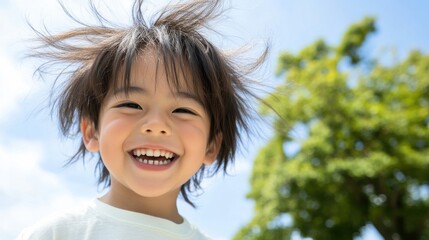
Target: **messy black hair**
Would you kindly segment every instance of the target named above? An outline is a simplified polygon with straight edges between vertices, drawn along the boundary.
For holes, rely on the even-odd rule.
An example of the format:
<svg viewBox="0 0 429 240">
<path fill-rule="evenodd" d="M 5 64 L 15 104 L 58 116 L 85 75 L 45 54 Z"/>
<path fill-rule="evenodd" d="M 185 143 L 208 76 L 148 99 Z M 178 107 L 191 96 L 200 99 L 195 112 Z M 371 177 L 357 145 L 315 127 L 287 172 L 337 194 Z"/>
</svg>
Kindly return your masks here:
<svg viewBox="0 0 429 240">
<path fill-rule="evenodd" d="M 91 120 L 97 130 L 101 105 L 109 90 L 119 84 L 128 89 L 130 82 L 130 74 L 133 63 L 138 55 L 147 51 L 155 51 L 159 59 L 163 64 L 170 86 L 178 87 L 180 74 L 186 74 L 187 80 L 203 104 L 209 116 L 210 122 L 209 143 L 220 133 L 222 137 L 221 147 L 210 172 L 204 166 L 187 182 L 181 188 L 181 195 L 187 203 L 194 206 L 187 194 L 200 188 L 200 183 L 206 172 L 213 174 L 221 169 L 226 172 L 228 164 L 233 162 L 242 131 L 248 133 L 253 100 L 258 97 L 251 91 L 249 74 L 260 66 L 266 57 L 267 49 L 259 57 L 249 64 L 239 66 L 233 55 L 217 48 L 204 35 L 202 30 L 209 29 L 207 24 L 221 14 L 221 2 L 217 0 L 196 0 L 183 3 L 172 4 L 164 8 L 148 23 L 145 20 L 142 9 L 143 0 L 135 0 L 132 11 L 132 24 L 124 28 L 112 24 L 98 12 L 92 0 L 91 8 L 99 23 L 95 26 L 80 22 L 61 5 L 66 14 L 82 26 L 59 34 L 44 33 L 35 30 L 41 43 L 34 50 L 33 56 L 44 58 L 48 60 L 37 69 L 41 72 L 48 72 L 53 63 L 64 64 L 63 71 L 57 74 L 57 80 L 62 76 L 67 76 L 52 102 L 52 109 L 57 112 L 62 133 L 66 136 L 76 136 L 79 132 L 79 124 L 82 119 Z M 99 184 L 110 185 L 110 175 L 100 156 L 96 166 Z M 88 153 L 82 141 L 79 148 L 67 163 L 71 164 L 85 157 Z"/>
</svg>

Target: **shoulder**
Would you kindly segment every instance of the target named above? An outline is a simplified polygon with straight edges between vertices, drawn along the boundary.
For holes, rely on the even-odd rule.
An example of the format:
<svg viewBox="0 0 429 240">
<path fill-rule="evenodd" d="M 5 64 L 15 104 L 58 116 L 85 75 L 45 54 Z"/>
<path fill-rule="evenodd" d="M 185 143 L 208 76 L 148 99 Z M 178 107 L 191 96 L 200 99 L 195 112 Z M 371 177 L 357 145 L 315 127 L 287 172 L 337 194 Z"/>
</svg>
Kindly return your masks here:
<svg viewBox="0 0 429 240">
<path fill-rule="evenodd" d="M 201 231 L 195 226 L 189 223 L 188 222 L 191 232 L 193 233 L 192 235 L 192 239 L 195 240 L 212 240 L 212 238 L 208 237 L 206 234 Z"/>
<path fill-rule="evenodd" d="M 81 231 L 80 230 L 79 226 L 81 226 L 90 219 L 94 217 L 94 215 L 91 211 L 90 204 L 85 205 L 76 207 L 62 212 L 56 213 L 50 216 L 43 219 L 39 222 L 32 226 L 23 230 L 18 237 L 17 240 L 27 240 L 40 239 L 44 240 L 53 239 L 73 239 L 72 235 L 75 232 Z M 73 226 L 72 228 L 69 226 Z"/>
<path fill-rule="evenodd" d="M 34 226 L 23 231 L 17 240 L 50 240 L 59 239 L 63 240 L 74 239 L 85 240 L 104 239 L 126 239 L 130 240 L 151 239 L 174 240 L 172 239 L 183 240 L 206 240 L 210 239 L 185 219 L 182 224 L 176 224 L 167 220 L 154 217 L 138 213 L 118 209 L 96 200 L 91 202 L 83 207 L 74 209 L 54 216 L 46 219 Z"/>
</svg>

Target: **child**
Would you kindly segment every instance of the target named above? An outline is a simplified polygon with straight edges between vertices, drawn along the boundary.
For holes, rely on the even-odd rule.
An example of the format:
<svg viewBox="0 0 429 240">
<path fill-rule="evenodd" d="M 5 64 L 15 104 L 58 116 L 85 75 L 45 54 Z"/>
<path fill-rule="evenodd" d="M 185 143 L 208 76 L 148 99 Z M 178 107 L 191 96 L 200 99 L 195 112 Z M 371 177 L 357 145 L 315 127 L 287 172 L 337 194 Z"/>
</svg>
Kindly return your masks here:
<svg viewBox="0 0 429 240">
<path fill-rule="evenodd" d="M 133 25 L 127 28 L 107 27 L 104 23 L 105 19 L 93 8 L 102 25 L 94 27 L 88 25 L 57 35 L 39 34 L 43 44 L 35 55 L 48 58 L 54 62 L 67 63 L 75 66 L 57 97 L 53 107 L 57 110 L 63 134 L 68 135 L 81 132 L 82 144 L 69 163 L 82 159 L 90 152 L 99 155 L 98 163 L 99 183 L 109 187 L 108 193 L 81 209 L 60 215 L 23 231 L 18 239 L 208 239 L 185 219 L 178 212 L 176 202 L 179 194 L 193 206 L 188 196 L 190 192 L 200 187 L 200 182 L 209 168 L 213 174 L 219 170 L 226 171 L 228 165 L 233 159 L 239 139 L 239 130 L 248 131 L 250 98 L 257 97 L 248 89 L 246 72 L 237 66 L 228 55 L 211 44 L 200 31 L 208 21 L 218 15 L 220 2 L 216 0 L 198 1 L 173 5 L 164 9 L 151 24 L 146 24 L 141 10 L 142 0 L 136 0 L 133 6 Z M 252 67 L 259 65 L 263 61 L 264 54 Z"/>
</svg>

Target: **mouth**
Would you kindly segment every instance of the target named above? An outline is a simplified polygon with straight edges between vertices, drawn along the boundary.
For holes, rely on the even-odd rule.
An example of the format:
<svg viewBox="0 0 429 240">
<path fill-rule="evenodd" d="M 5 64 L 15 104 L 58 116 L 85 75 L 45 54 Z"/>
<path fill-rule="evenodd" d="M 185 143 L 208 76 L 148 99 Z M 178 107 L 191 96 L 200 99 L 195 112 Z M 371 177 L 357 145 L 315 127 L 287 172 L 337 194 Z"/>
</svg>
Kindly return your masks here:
<svg viewBox="0 0 429 240">
<path fill-rule="evenodd" d="M 174 161 L 174 160 L 178 158 L 178 155 L 172 152 L 166 150 L 158 149 L 153 149 L 142 148 L 138 149 L 133 149 L 130 153 L 136 161 L 142 164 L 152 165 L 156 166 L 160 166 L 167 165 Z"/>
</svg>

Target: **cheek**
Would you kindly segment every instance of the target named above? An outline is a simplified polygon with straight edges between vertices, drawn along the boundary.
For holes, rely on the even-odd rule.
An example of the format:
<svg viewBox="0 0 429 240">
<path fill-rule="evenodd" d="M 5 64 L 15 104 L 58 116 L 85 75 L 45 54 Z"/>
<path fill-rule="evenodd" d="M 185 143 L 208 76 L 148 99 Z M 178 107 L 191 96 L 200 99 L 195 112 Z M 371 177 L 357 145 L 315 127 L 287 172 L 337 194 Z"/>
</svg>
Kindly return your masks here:
<svg viewBox="0 0 429 240">
<path fill-rule="evenodd" d="M 127 126 L 129 126 L 129 123 L 128 125 L 126 120 L 125 122 L 123 119 L 115 119 L 117 120 L 107 121 L 103 124 L 100 126 L 101 130 L 100 133 L 100 137 L 103 138 L 115 136 L 119 136 L 123 135 L 126 130 Z"/>
<path fill-rule="evenodd" d="M 100 126 L 100 153 L 104 161 L 109 161 L 110 156 L 116 156 L 123 151 L 123 144 L 127 136 L 131 130 L 131 126 L 132 126 L 130 122 L 123 119 L 111 119 L 113 120 L 106 119 L 106 121 L 102 122 Z"/>
<path fill-rule="evenodd" d="M 207 146 L 209 130 L 205 125 L 201 124 L 182 124 L 184 125 L 180 125 L 179 129 L 180 135 L 183 141 L 184 142 L 188 144 L 188 146 L 194 149 L 201 149 L 201 151 L 205 151 Z"/>
</svg>

